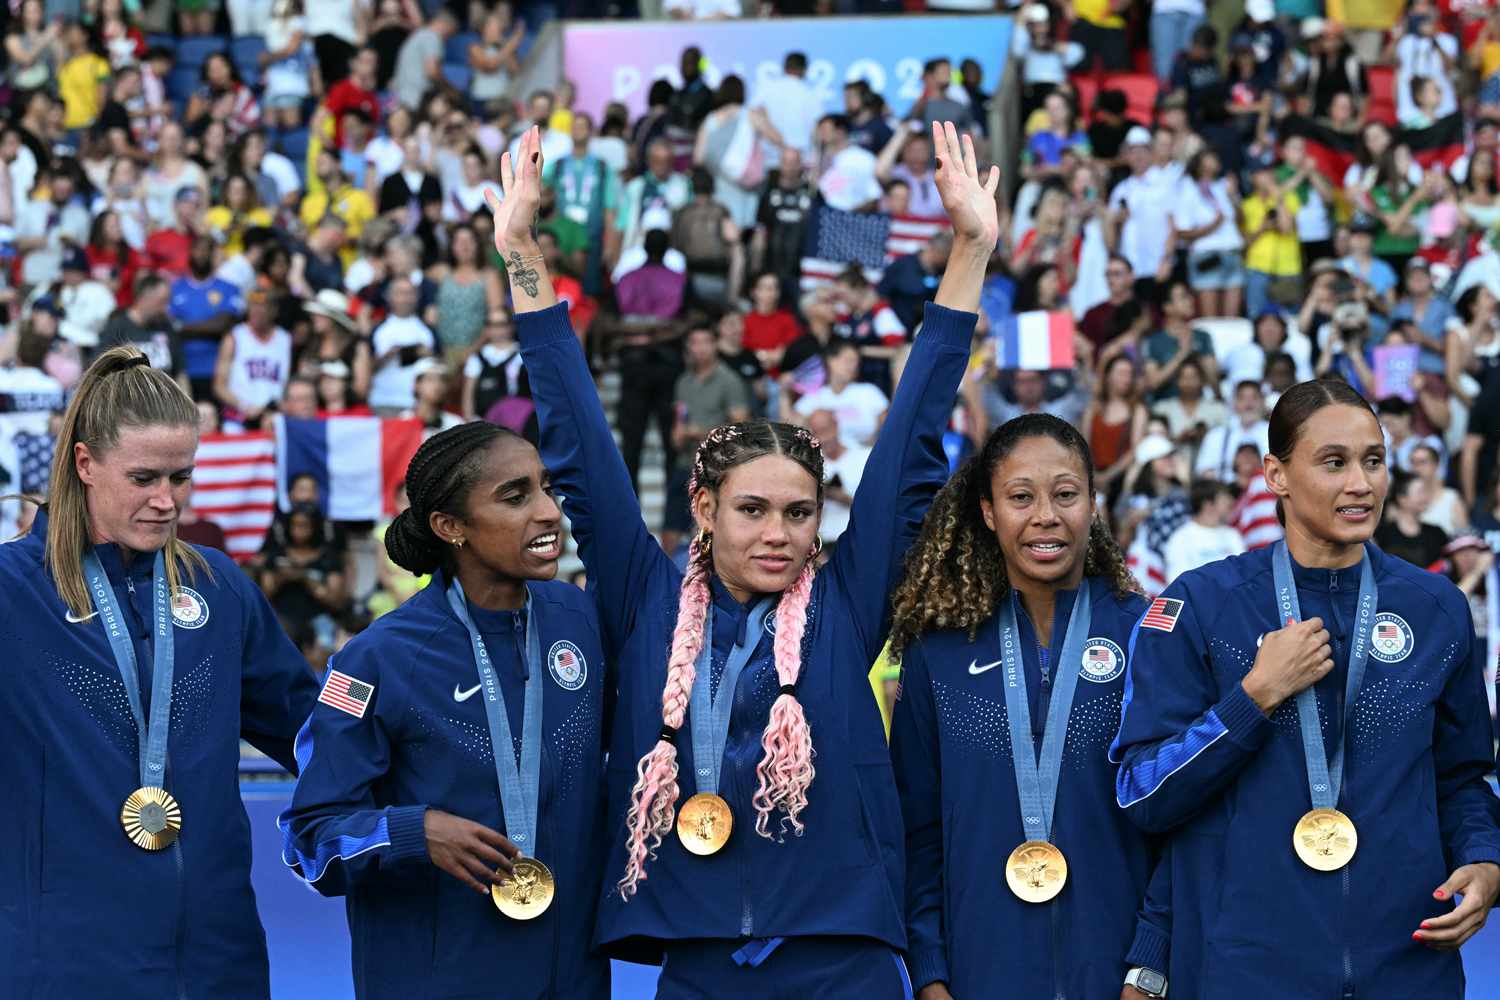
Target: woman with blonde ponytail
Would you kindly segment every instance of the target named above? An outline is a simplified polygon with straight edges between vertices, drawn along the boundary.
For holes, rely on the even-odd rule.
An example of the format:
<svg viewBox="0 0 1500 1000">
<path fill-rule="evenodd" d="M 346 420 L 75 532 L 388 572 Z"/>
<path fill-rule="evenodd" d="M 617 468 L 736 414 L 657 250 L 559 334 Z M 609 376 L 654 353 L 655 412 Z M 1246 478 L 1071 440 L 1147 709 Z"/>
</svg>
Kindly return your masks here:
<svg viewBox="0 0 1500 1000">
<path fill-rule="evenodd" d="M 29 534 L 0 547 L 0 592 L 7 596 L 2 632 L 9 665 L 0 674 L 0 782 L 10 795 L 0 833 L 0 893 L 15 920 L 0 919 L 0 996 L 207 996 L 263 1000 L 270 994 L 265 942 L 251 889 L 249 823 L 238 793 L 237 770 L 241 736 L 294 771 L 293 739 L 317 698 L 315 681 L 262 595 L 226 555 L 179 541 L 174 528 L 192 487 L 198 420 L 192 400 L 134 346 L 107 349 L 85 373 L 63 418 L 48 491 Z"/>
<path fill-rule="evenodd" d="M 523 140 L 519 163 L 502 158 L 503 202 L 491 192 L 497 249 L 506 262 L 523 353 L 541 426 L 543 460 L 553 474 L 598 603 L 607 655 L 619 664 L 619 687 L 607 778 L 610 851 L 594 943 L 608 956 L 664 964 L 658 997 L 863 996 L 872 1000 L 910 996 L 899 954 L 905 943 L 898 807 L 880 717 L 865 675 L 883 644 L 889 586 L 923 512 L 946 475 L 940 440 L 968 357 L 984 271 L 998 234 L 995 172 L 981 178 L 970 143 L 950 126 L 933 128 L 941 164 L 936 180 L 956 232 L 950 261 L 871 457 L 871 470 L 854 501 L 849 527 L 829 565 L 817 570 L 823 467 L 820 443 L 804 429 L 758 420 L 710 432 L 695 454 L 688 500 L 698 526 L 685 572 L 677 569 L 649 535 L 567 314 L 558 306 L 531 230 L 540 191 L 540 136 L 534 129 Z"/>
<path fill-rule="evenodd" d="M 1017 417 L 995 430 L 932 503 L 893 600 L 892 655 L 901 659 L 904 684 L 892 718 L 891 750 L 906 831 L 908 966 L 919 1000 L 1008 1000 L 1015 997 L 1135 998 L 1164 995 L 1171 883 L 1150 842 L 1116 807 L 1109 747 L 1118 725 L 1131 631 L 1147 608 L 1095 506 L 1094 462 L 1079 430 L 1048 414 Z"/>
</svg>

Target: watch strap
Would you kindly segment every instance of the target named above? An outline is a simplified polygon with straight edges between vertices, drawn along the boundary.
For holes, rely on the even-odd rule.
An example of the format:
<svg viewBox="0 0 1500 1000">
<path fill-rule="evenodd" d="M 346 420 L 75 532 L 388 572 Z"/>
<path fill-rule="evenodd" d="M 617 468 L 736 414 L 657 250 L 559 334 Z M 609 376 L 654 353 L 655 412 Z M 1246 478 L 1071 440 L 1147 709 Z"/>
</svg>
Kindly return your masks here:
<svg viewBox="0 0 1500 1000">
<path fill-rule="evenodd" d="M 1133 967 L 1127 972 L 1123 985 L 1132 986 L 1151 997 L 1165 998 L 1167 994 L 1167 981 L 1165 975 L 1153 970 L 1147 970 L 1142 967 Z M 1149 971 L 1161 977 L 1162 985 L 1160 992 L 1155 992 L 1143 986 L 1140 981 L 1142 973 Z"/>
</svg>

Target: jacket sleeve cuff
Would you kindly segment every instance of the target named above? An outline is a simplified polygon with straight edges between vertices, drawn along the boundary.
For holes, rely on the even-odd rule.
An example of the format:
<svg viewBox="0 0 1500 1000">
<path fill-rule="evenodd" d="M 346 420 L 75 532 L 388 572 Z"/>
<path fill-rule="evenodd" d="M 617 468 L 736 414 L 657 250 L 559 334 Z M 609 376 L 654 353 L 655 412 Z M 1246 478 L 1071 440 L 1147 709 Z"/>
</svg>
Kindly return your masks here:
<svg viewBox="0 0 1500 1000">
<path fill-rule="evenodd" d="M 1138 921 L 1134 939 L 1126 957 L 1127 968 L 1138 966 L 1148 968 L 1167 975 L 1170 945 L 1167 935 L 1157 928 L 1143 921 Z"/>
<path fill-rule="evenodd" d="M 545 309 L 519 313 L 515 316 L 518 340 L 523 347 L 536 347 L 567 340 L 576 340 L 569 316 L 567 303 L 560 301 L 554 305 Z"/>
<path fill-rule="evenodd" d="M 1478 844 L 1464 848 L 1454 854 L 1454 867 L 1457 868 L 1472 864 L 1488 863 L 1500 866 L 1500 845 L 1492 844 Z M 1496 906 L 1500 906 L 1500 900 L 1497 900 Z"/>
<path fill-rule="evenodd" d="M 950 973 L 944 949 L 940 946 L 907 953 L 905 957 L 911 982 L 913 993 L 934 982 L 949 982 Z"/>
<path fill-rule="evenodd" d="M 921 336 L 937 338 L 942 346 L 947 346 L 962 350 L 965 354 L 969 352 L 978 318 L 977 313 L 954 310 L 929 301 L 925 305 Z"/>
<path fill-rule="evenodd" d="M 387 809 L 387 828 L 390 841 L 389 858 L 394 864 L 410 860 L 425 860 L 428 856 L 425 829 L 426 805 L 391 807 Z"/>
<path fill-rule="evenodd" d="M 1255 749 L 1264 741 L 1270 729 L 1270 721 L 1245 691 L 1242 684 L 1235 684 L 1226 696 L 1215 706 L 1214 711 L 1234 742 L 1244 749 Z"/>
</svg>

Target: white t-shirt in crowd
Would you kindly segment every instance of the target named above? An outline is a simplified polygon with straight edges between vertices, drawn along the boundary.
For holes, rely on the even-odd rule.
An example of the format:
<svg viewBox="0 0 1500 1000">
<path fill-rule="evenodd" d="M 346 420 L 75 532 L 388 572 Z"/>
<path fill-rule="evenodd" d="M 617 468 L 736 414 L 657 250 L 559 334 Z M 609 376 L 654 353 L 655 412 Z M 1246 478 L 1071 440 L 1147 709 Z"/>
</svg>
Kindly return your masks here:
<svg viewBox="0 0 1500 1000">
<path fill-rule="evenodd" d="M 876 176 L 876 156 L 862 147 L 850 145 L 833 157 L 819 181 L 819 190 L 829 207 L 844 211 L 851 211 L 864 204 L 880 199 L 883 190 Z"/>
<path fill-rule="evenodd" d="M 415 363 L 403 366 L 399 358 L 383 367 L 378 367 L 372 377 L 369 406 L 407 410 L 414 406 Z M 399 317 L 391 315 L 372 332 L 372 353 L 377 361 L 392 349 L 421 346 L 437 351 L 436 339 L 429 327 L 417 316 Z"/>
<path fill-rule="evenodd" d="M 1236 528 L 1222 526 L 1214 527 L 1202 525 L 1189 519 L 1172 533 L 1163 550 L 1166 577 L 1168 584 L 1185 572 L 1245 551 L 1244 542 Z"/>
<path fill-rule="evenodd" d="M 305 5 L 306 30 L 309 37 L 315 38 L 321 35 L 332 35 L 352 45 L 361 44 L 357 24 L 357 11 L 360 6 L 370 6 L 363 0 L 316 0 Z"/>
<path fill-rule="evenodd" d="M 1150 277 L 1157 273 L 1168 238 L 1178 175 L 1174 172 L 1153 166 L 1141 175 L 1127 177 L 1116 186 L 1110 195 L 1109 208 L 1117 211 L 1123 204 L 1129 212 L 1119 237 L 1119 251 L 1130 263 L 1136 276 Z"/>
<path fill-rule="evenodd" d="M 261 341 L 246 323 L 240 323 L 229 332 L 235 346 L 228 379 L 230 393 L 247 407 L 263 408 L 282 398 L 291 373 L 292 349 L 292 336 L 279 326 L 273 329 L 269 338 Z"/>
<path fill-rule="evenodd" d="M 772 124 L 780 134 L 785 144 L 802 152 L 805 160 L 812 149 L 812 135 L 817 122 L 823 113 L 823 103 L 804 79 L 784 74 L 760 85 L 753 106 L 764 109 Z M 768 141 L 762 145 L 767 165 L 777 163 L 778 151 Z"/>
<path fill-rule="evenodd" d="M 1196 476 L 1213 478 L 1226 483 L 1233 481 L 1233 465 L 1235 453 L 1243 444 L 1254 444 L 1262 457 L 1269 451 L 1268 436 L 1268 422 L 1264 420 L 1259 421 L 1247 428 L 1242 425 L 1238 417 L 1231 416 L 1228 422 L 1212 428 L 1206 433 L 1199 450 L 1194 470 Z"/>
<path fill-rule="evenodd" d="M 1417 109 L 1411 90 L 1411 79 L 1416 76 L 1423 76 L 1435 81 L 1442 95 L 1435 116 L 1441 118 L 1457 111 L 1457 104 L 1454 88 L 1443 60 L 1445 53 L 1450 64 L 1457 65 L 1458 43 L 1452 35 L 1440 33 L 1433 38 L 1409 34 L 1402 37 L 1395 47 L 1397 66 L 1395 89 L 1398 120 L 1405 120 L 1414 115 Z"/>
<path fill-rule="evenodd" d="M 890 403 L 883 392 L 872 384 L 853 381 L 840 392 L 835 392 L 828 384 L 802 397 L 795 406 L 796 412 L 805 417 L 819 410 L 827 410 L 833 413 L 839 423 L 840 437 L 846 444 L 868 446 L 872 444 L 879 428 L 881 418 Z"/>
<path fill-rule="evenodd" d="M 870 449 L 862 446 L 847 446 L 837 459 L 827 457 L 826 449 L 824 466 L 825 484 L 837 478 L 843 491 L 852 497 L 856 493 L 870 455 Z M 836 542 L 848 527 L 850 515 L 850 507 L 840 501 L 825 499 L 818 535 L 827 543 Z"/>
<path fill-rule="evenodd" d="M 1210 182 L 1206 192 L 1195 182 L 1185 177 L 1179 185 L 1173 209 L 1173 220 L 1178 230 L 1198 229 L 1213 223 L 1216 217 L 1220 220 L 1216 228 L 1193 242 L 1190 249 L 1194 253 L 1240 251 L 1245 243 L 1236 222 L 1236 212 L 1228 190 L 1228 182 L 1223 179 Z"/>
</svg>

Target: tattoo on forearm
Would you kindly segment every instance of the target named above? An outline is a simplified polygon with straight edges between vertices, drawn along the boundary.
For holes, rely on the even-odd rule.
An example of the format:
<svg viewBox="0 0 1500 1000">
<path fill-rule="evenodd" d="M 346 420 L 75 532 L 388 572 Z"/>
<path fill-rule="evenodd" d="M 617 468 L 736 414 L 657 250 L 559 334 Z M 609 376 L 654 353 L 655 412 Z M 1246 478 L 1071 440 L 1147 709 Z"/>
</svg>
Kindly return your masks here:
<svg viewBox="0 0 1500 1000">
<path fill-rule="evenodd" d="M 508 269 L 511 278 L 522 290 L 528 296 L 535 297 L 538 293 L 540 274 L 535 268 L 526 266 L 520 252 L 512 251 L 509 256 Z"/>
</svg>

